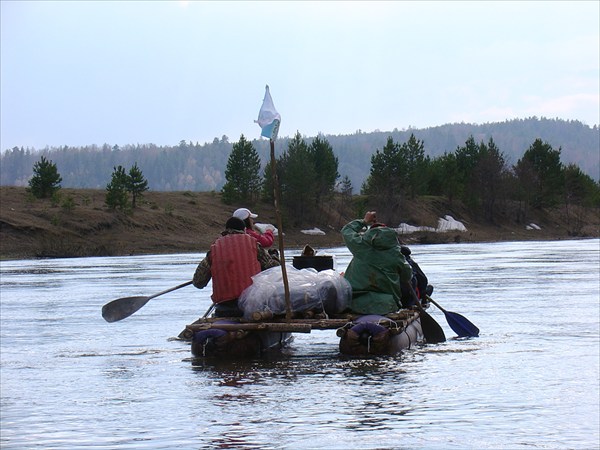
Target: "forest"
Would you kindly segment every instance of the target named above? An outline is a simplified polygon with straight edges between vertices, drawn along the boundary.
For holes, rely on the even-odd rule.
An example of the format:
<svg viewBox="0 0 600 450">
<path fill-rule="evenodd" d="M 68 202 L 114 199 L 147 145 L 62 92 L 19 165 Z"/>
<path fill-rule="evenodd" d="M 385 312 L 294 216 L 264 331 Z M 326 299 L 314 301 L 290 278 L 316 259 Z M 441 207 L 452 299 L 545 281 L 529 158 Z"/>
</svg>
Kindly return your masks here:
<svg viewBox="0 0 600 450">
<path fill-rule="evenodd" d="M 26 186 L 32 177 L 34 164 L 43 156 L 55 163 L 62 178 L 62 187 L 104 189 L 109 182 L 114 168 L 119 166 L 130 167 L 137 164 L 148 181 L 149 190 L 158 191 L 220 191 L 226 183 L 225 170 L 234 143 L 239 141 L 240 136 L 230 137 L 222 136 L 209 143 L 195 143 L 182 141 L 172 146 L 161 146 L 149 143 L 120 145 L 106 143 L 75 147 L 64 146 L 39 149 L 16 147 L 4 150 L 0 158 L 0 186 Z M 564 165 L 574 164 L 595 180 L 600 180 L 600 132 L 596 125 L 591 127 L 580 122 L 533 117 L 486 124 L 450 124 L 428 128 L 365 132 L 358 130 L 352 135 L 325 135 L 301 138 L 309 145 L 317 138 L 326 139 L 338 161 L 339 181 L 347 179 L 358 193 L 369 176 L 372 156 L 386 146 L 389 139 L 396 143 L 407 142 L 411 136 L 423 144 L 424 155 L 431 160 L 455 152 L 471 138 L 478 144 L 492 139 L 508 165 L 515 165 L 536 138 L 559 152 Z M 262 171 L 269 163 L 269 141 L 262 139 L 250 140 L 258 154 Z M 278 157 L 284 154 L 296 136 L 278 138 L 274 151 Z"/>
<path fill-rule="evenodd" d="M 583 228 L 588 211 L 600 209 L 600 183 L 582 171 L 577 164 L 562 162 L 561 148 L 557 148 L 537 137 L 513 165 L 491 136 L 488 141 L 478 141 L 471 135 L 455 150 L 433 158 L 426 154 L 424 142 L 411 133 L 406 141 L 396 141 L 389 135 L 385 144 L 371 155 L 368 174 L 360 189 L 355 188 L 347 175 L 341 177 L 339 160 L 327 138 L 320 135 L 308 142 L 298 131 L 277 158 L 273 152 L 264 168 L 254 143 L 243 136 L 231 146 L 224 172 L 225 183 L 220 191 L 222 202 L 229 205 L 241 204 L 251 206 L 261 201 L 282 205 L 288 223 L 295 227 L 310 222 L 318 223 L 325 210 L 335 208 L 339 215 L 353 214 L 359 217 L 369 208 L 375 208 L 384 222 L 397 223 L 406 213 L 409 206 L 426 197 L 443 200 L 451 208 L 458 203 L 481 221 L 491 224 L 503 222 L 525 223 L 533 210 L 563 209 L 570 235 L 577 236 Z M 106 189 L 105 205 L 133 215 L 137 200 L 149 189 L 148 182 L 137 162 L 127 171 L 122 165 L 115 166 Z M 59 201 L 62 178 L 57 165 L 42 155 L 33 167 L 34 175 L 29 181 L 29 192 L 37 198 L 52 197 Z"/>
</svg>

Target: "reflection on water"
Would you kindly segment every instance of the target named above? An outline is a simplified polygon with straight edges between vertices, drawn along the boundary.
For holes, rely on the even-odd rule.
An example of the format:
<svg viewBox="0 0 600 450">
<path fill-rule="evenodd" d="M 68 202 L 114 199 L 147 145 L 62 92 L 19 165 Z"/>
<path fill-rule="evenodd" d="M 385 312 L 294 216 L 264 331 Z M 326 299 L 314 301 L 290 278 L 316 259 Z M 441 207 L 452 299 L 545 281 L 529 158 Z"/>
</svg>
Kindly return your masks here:
<svg viewBox="0 0 600 450">
<path fill-rule="evenodd" d="M 338 339 L 332 330 L 297 335 L 293 343 L 279 354 L 262 359 L 230 362 L 192 359 L 189 344 L 174 339 L 185 326 L 204 313 L 210 304 L 210 286 L 200 291 L 190 286 L 153 299 L 126 320 L 109 324 L 101 318 L 101 306 L 114 298 L 157 293 L 190 280 L 202 254 L 111 258 L 5 261 L 0 264 L 1 422 L 0 444 L 3 449 L 37 448 L 294 448 L 566 448 L 587 449 L 600 447 L 599 250 L 599 240 L 576 241 L 412 246 L 413 255 L 435 287 L 434 299 L 446 309 L 464 315 L 481 329 L 481 338 L 456 340 L 441 311 L 433 307 L 430 311 L 450 339 L 444 344 L 420 346 L 397 357 L 352 358 L 338 355 Z M 333 249 L 337 270 L 344 270 L 351 258 L 346 249 Z"/>
</svg>

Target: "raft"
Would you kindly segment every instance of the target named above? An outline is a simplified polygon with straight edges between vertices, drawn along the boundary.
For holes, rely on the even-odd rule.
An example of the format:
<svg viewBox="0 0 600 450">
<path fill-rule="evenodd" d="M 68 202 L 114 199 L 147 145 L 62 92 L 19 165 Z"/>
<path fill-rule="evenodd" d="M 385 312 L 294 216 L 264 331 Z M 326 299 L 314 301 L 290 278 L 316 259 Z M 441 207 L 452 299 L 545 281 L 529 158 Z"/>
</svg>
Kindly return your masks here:
<svg viewBox="0 0 600 450">
<path fill-rule="evenodd" d="M 260 357 L 268 353 L 282 349 L 292 342 L 294 333 L 310 333 L 314 330 L 334 330 L 339 338 L 339 350 L 341 354 L 352 356 L 383 355 L 397 355 L 403 350 L 411 348 L 423 339 L 418 310 L 404 309 L 396 313 L 385 315 L 361 315 L 345 314 L 328 317 L 316 314 L 312 317 L 305 312 L 302 317 L 293 318 L 288 320 L 284 317 L 275 317 L 263 314 L 253 317 L 259 321 L 247 321 L 242 318 L 201 318 L 190 324 L 180 333 L 179 338 L 191 342 L 191 349 L 193 356 L 201 358 L 249 358 Z"/>
<path fill-rule="evenodd" d="M 403 309 L 395 313 L 380 315 L 335 314 L 336 294 L 335 282 L 326 284 L 325 294 L 315 309 L 295 310 L 290 318 L 283 314 L 277 315 L 268 310 L 255 311 L 248 317 L 202 317 L 186 327 L 179 335 L 180 339 L 191 342 L 191 351 L 194 356 L 202 358 L 208 357 L 227 358 L 259 357 L 267 353 L 283 349 L 292 342 L 294 333 L 310 333 L 314 330 L 334 330 L 340 339 L 338 347 L 341 354 L 352 356 L 381 355 L 396 355 L 423 340 L 419 309 Z M 334 264 L 332 256 L 324 255 L 316 256 L 314 249 L 307 245 L 300 256 L 293 256 L 293 267 L 299 270 L 310 268 L 320 272 L 333 270 Z M 296 291 L 295 299 L 299 305 L 308 302 L 308 292 Z"/>
<path fill-rule="evenodd" d="M 336 333 L 340 340 L 339 347 L 340 353 L 355 356 L 378 355 L 397 355 L 403 350 L 413 347 L 419 342 L 423 340 L 423 334 L 418 311 L 404 310 L 392 317 L 388 316 L 373 315 L 359 316 L 349 325 L 338 329 Z"/>
</svg>

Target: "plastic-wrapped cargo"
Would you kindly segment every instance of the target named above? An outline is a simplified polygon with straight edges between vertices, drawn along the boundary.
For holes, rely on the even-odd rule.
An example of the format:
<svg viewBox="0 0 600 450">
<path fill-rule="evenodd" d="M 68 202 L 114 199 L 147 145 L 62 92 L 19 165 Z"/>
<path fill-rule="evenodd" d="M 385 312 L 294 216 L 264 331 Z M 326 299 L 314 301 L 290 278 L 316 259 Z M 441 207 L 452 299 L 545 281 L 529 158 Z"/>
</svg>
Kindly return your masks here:
<svg viewBox="0 0 600 450">
<path fill-rule="evenodd" d="M 329 315 L 341 313 L 349 307 L 350 300 L 352 296 L 352 289 L 350 283 L 341 275 L 333 270 L 322 270 L 317 273 L 317 286 L 322 303 L 324 311 Z"/>
<path fill-rule="evenodd" d="M 347 308 L 351 295 L 351 288 L 349 284 L 343 277 L 332 270 L 318 271 L 312 268 L 302 269 L 286 267 L 292 312 L 300 312 L 313 310 L 324 311 L 328 314 L 340 312 Z M 286 311 L 285 293 L 281 267 L 273 267 L 254 276 L 252 285 L 245 289 L 239 297 L 238 306 L 243 311 L 245 320 L 252 320 L 254 312 L 276 315 L 284 315 Z"/>
</svg>

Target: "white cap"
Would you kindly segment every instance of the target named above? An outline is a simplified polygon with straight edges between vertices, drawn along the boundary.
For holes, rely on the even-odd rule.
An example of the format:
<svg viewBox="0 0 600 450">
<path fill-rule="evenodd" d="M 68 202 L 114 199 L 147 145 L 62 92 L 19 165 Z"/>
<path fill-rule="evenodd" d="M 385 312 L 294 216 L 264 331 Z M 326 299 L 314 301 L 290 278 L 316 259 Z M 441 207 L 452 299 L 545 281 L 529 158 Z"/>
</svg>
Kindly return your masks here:
<svg viewBox="0 0 600 450">
<path fill-rule="evenodd" d="M 252 213 L 249 209 L 245 208 L 240 208 L 235 211 L 234 210 L 233 216 L 243 220 L 247 219 L 249 217 L 253 218 L 257 218 L 259 216 L 256 214 Z"/>
</svg>

